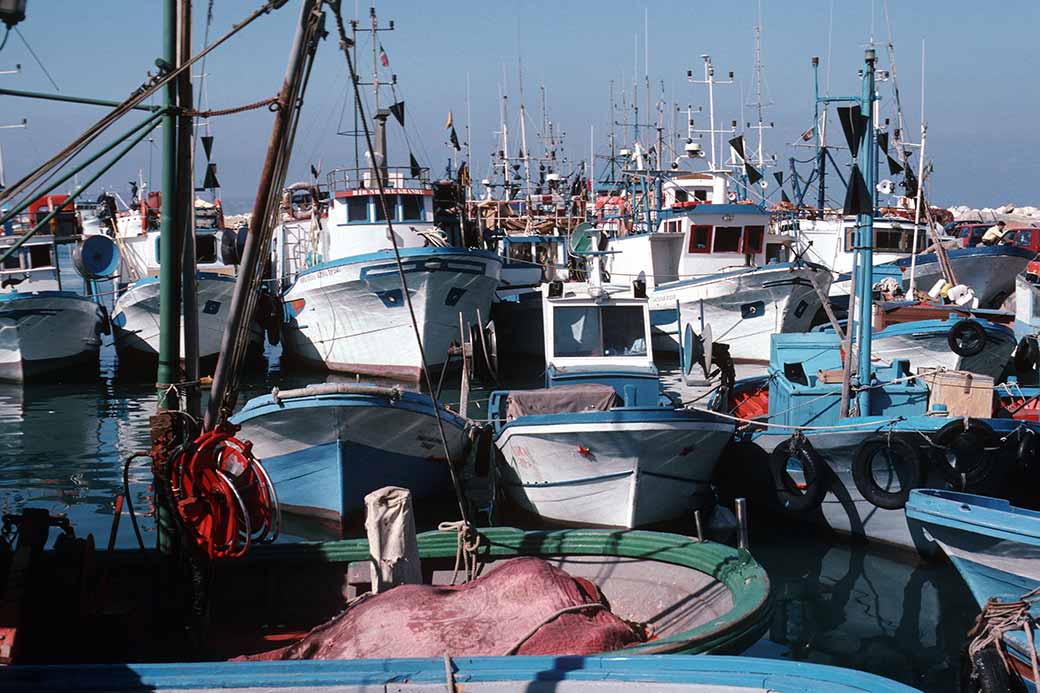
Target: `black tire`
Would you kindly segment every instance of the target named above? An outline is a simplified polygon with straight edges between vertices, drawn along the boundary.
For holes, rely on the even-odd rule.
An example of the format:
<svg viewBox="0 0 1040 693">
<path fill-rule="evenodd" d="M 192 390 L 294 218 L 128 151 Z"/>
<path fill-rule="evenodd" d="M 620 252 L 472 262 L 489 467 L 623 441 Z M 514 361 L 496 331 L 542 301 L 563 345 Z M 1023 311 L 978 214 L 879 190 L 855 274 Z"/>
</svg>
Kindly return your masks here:
<svg viewBox="0 0 1040 693">
<path fill-rule="evenodd" d="M 858 451 L 852 466 L 852 476 L 856 487 L 864 498 L 877 507 L 890 510 L 902 509 L 906 505 L 911 489 L 923 487 L 927 474 L 927 467 L 921 452 L 903 437 L 879 435 L 865 440 Z M 882 452 L 890 457 L 890 461 L 899 477 L 899 491 L 890 491 L 882 488 L 873 474 L 873 463 L 878 454 Z M 904 470 L 901 475 L 898 470 Z"/>
<path fill-rule="evenodd" d="M 966 428 L 962 418 L 952 421 L 943 426 L 933 437 L 933 442 L 940 447 L 947 448 L 954 457 L 954 465 L 950 465 L 944 454 L 939 453 L 939 464 L 940 470 L 946 480 L 957 489 L 966 491 L 979 486 L 986 481 L 997 466 L 999 452 L 988 448 L 993 448 L 998 441 L 991 427 L 982 420 L 968 419 Z"/>
<path fill-rule="evenodd" d="M 1035 369 L 1040 358 L 1040 346 L 1038 346 L 1036 339 L 1027 336 L 1022 338 L 1017 345 L 1014 356 L 1014 366 L 1017 374 L 1020 376 Z"/>
<path fill-rule="evenodd" d="M 776 445 L 769 458 L 769 464 L 778 506 L 782 512 L 798 515 L 809 513 L 819 508 L 828 492 L 831 478 L 830 470 L 825 460 L 806 439 L 791 438 Z M 789 460 L 796 460 L 801 465 L 805 481 L 804 488 L 800 488 L 788 472 Z"/>
<path fill-rule="evenodd" d="M 1035 466 L 1040 455 L 1040 441 L 1035 433 L 1031 429 L 1021 428 L 1017 431 L 1017 440 L 1015 461 L 1021 469 L 1027 470 Z"/>
<path fill-rule="evenodd" d="M 996 645 L 989 645 L 971 658 L 966 650 L 962 652 L 961 663 L 960 687 L 961 693 L 1006 693 L 1020 689 L 1016 687 L 1012 687 L 1012 683 Z"/>
<path fill-rule="evenodd" d="M 969 357 L 976 356 L 984 350 L 986 343 L 986 334 L 984 328 L 976 320 L 964 319 L 954 324 L 950 329 L 948 335 L 948 344 L 953 352 L 962 357 Z"/>
</svg>

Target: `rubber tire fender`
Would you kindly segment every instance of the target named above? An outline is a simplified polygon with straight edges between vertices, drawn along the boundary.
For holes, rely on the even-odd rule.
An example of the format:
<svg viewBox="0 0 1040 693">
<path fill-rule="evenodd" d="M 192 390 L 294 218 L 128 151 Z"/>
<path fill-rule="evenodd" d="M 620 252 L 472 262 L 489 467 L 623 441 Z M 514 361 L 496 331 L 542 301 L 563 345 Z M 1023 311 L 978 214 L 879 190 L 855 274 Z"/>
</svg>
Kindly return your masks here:
<svg viewBox="0 0 1040 693">
<path fill-rule="evenodd" d="M 1014 354 L 1014 366 L 1017 374 L 1020 376 L 1024 373 L 1032 371 L 1035 369 L 1040 358 L 1040 349 L 1035 338 L 1026 336 L 1019 341 Z"/>
<path fill-rule="evenodd" d="M 966 429 L 963 419 L 956 419 L 944 425 L 933 437 L 933 443 L 947 449 L 959 441 L 962 449 L 953 451 L 955 458 L 956 468 L 952 467 L 944 460 L 939 461 L 940 470 L 945 478 L 958 489 L 966 490 L 986 480 L 997 465 L 997 460 L 994 454 L 983 449 L 995 441 L 995 435 L 991 427 L 981 419 L 969 418 Z M 968 435 L 977 440 L 974 450 L 963 447 L 971 441 L 961 441 L 962 437 Z M 962 460 L 970 463 L 962 465 Z"/>
<path fill-rule="evenodd" d="M 877 435 L 867 439 L 860 445 L 852 465 L 852 475 L 856 488 L 864 498 L 877 507 L 889 510 L 898 510 L 904 508 L 912 489 L 922 487 L 926 481 L 927 473 L 926 461 L 917 448 L 902 436 Z M 909 477 L 905 483 L 901 483 L 898 492 L 887 491 L 879 486 L 872 473 L 871 462 L 877 452 L 886 448 L 910 468 Z"/>
<path fill-rule="evenodd" d="M 985 349 L 986 341 L 985 329 L 976 320 L 964 319 L 954 324 L 949 330 L 947 339 L 950 349 L 960 357 L 972 357 L 978 355 Z M 970 346 L 961 346 L 961 340 L 975 338 L 969 342 Z"/>
<path fill-rule="evenodd" d="M 809 440 L 802 438 L 799 442 L 793 437 L 779 443 L 769 455 L 769 464 L 779 508 L 783 512 L 797 515 L 811 512 L 819 508 L 828 492 L 831 478 L 830 469 L 825 460 L 814 448 Z M 792 487 L 791 479 L 787 472 L 788 461 L 792 458 L 798 459 L 805 471 L 812 470 L 812 480 L 807 482 L 806 488 L 800 493 Z"/>
<path fill-rule="evenodd" d="M 1024 689 L 1013 685 L 996 645 L 991 644 L 970 657 L 966 648 L 962 651 L 960 679 L 960 689 L 962 693 L 1005 693 Z"/>
</svg>

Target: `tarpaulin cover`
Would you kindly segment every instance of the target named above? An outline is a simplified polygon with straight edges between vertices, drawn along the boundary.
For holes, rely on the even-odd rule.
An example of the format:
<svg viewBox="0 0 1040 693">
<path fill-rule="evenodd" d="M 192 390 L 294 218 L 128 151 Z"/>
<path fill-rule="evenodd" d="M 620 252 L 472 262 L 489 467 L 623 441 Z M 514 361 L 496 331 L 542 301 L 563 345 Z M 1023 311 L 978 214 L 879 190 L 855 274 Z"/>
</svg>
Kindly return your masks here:
<svg viewBox="0 0 1040 693">
<path fill-rule="evenodd" d="M 461 586 L 403 585 L 359 601 L 331 621 L 316 628 L 293 646 L 239 659 L 247 660 L 338 659 L 369 658 L 463 656 L 504 655 L 528 634 L 515 655 L 584 655 L 618 649 L 644 640 L 641 633 L 605 608 L 592 608 L 551 617 L 564 607 L 606 603 L 594 584 L 582 578 L 576 578 L 536 557 L 520 557 L 505 562 L 481 577 Z"/>
<path fill-rule="evenodd" d="M 540 389 L 509 392 L 505 420 L 510 421 L 522 416 L 593 411 L 606 411 L 619 404 L 620 400 L 613 387 L 603 384 L 582 384 Z"/>
</svg>

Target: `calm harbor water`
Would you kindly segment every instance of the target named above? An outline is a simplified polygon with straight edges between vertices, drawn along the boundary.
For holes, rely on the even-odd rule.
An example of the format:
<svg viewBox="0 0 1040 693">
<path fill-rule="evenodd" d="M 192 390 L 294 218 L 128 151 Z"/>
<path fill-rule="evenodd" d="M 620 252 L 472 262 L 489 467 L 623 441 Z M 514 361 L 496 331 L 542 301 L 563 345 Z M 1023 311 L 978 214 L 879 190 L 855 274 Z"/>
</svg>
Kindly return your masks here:
<svg viewBox="0 0 1040 693">
<path fill-rule="evenodd" d="M 749 654 L 850 667 L 884 675 L 928 691 L 949 691 L 957 688 L 960 650 L 977 611 L 969 592 L 948 562 L 924 563 L 903 554 L 847 542 L 835 536 L 806 529 L 775 528 L 751 516 L 751 549 L 769 572 L 776 607 L 767 636 Z M 150 383 L 120 379 L 114 349 L 103 347 L 100 379 L 58 385 L 0 386 L 0 510 L 6 514 L 31 505 L 70 516 L 80 536 L 91 532 L 102 547 L 110 535 L 115 497 L 122 492 L 122 461 L 131 453 L 149 446 L 148 418 L 155 410 L 156 394 Z M 283 388 L 326 380 L 321 373 L 281 373 L 276 351 L 269 353 L 267 372 L 248 373 L 239 404 L 276 386 Z M 149 500 L 150 471 L 146 459 L 131 467 L 132 498 L 148 542 L 154 541 Z M 125 513 L 117 537 L 117 546 L 128 547 L 136 543 Z M 488 395 L 479 389 L 471 394 L 470 417 L 485 418 L 481 400 Z M 540 375 L 536 366 L 509 379 L 537 385 Z M 450 376 L 442 400 L 458 401 L 457 376 Z M 693 534 L 693 528 L 680 523 L 671 530 Z M 677 382 L 676 373 L 665 373 L 666 381 Z"/>
</svg>

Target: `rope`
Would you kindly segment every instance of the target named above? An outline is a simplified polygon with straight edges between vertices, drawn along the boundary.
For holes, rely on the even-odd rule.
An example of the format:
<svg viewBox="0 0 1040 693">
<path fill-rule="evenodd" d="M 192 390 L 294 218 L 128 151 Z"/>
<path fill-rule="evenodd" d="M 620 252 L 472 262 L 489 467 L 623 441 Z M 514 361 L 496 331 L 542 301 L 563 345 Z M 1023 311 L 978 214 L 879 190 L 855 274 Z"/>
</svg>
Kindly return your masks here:
<svg viewBox="0 0 1040 693">
<path fill-rule="evenodd" d="M 905 420 L 905 417 L 898 417 L 876 421 L 865 421 L 849 424 L 825 426 L 812 426 L 802 425 L 780 424 L 734 416 L 700 407 L 687 407 L 692 410 L 745 424 L 798 431 L 826 431 L 859 428 L 879 427 Z"/>
<path fill-rule="evenodd" d="M 518 640 L 513 646 L 503 653 L 503 656 L 510 656 L 515 655 L 518 649 L 539 630 L 544 626 L 564 614 L 581 611 L 586 609 L 601 610 L 606 610 L 607 607 L 601 603 L 588 603 L 586 604 L 574 605 L 562 608 L 545 618 L 538 624 Z"/>
<path fill-rule="evenodd" d="M 427 389 L 432 395 L 435 391 L 429 370 L 424 348 L 402 262 L 396 235 L 393 228 L 393 217 L 387 197 L 384 173 L 381 167 L 375 166 L 377 189 L 394 255 L 405 301 L 407 306 L 419 352 L 422 368 L 422 373 Z M 357 74 L 349 48 L 352 44 L 346 33 L 340 6 L 337 2 L 331 5 L 334 13 L 341 49 L 345 56 L 353 88 L 359 119 L 363 127 L 366 143 L 371 160 L 375 162 L 375 150 L 366 117 Z M 440 437 L 460 512 L 462 522 L 469 524 L 461 485 L 453 463 L 439 407 L 433 407 Z"/>
<path fill-rule="evenodd" d="M 443 522 L 438 525 L 438 531 L 450 531 L 455 530 L 457 534 L 457 548 L 454 569 L 450 585 L 455 585 L 459 572 L 460 566 L 465 568 L 466 574 L 466 583 L 472 580 L 477 576 L 478 560 L 477 552 L 481 544 L 482 536 L 465 520 L 452 522 Z"/>
<path fill-rule="evenodd" d="M 270 110 L 275 110 L 280 107 L 279 100 L 277 96 L 247 104 L 224 109 L 216 109 L 204 111 L 190 110 L 185 111 L 183 115 L 195 117 L 207 118 L 235 114 L 261 108 L 267 106 L 275 106 Z"/>
<path fill-rule="evenodd" d="M 129 488 L 129 469 L 133 460 L 142 457 L 151 457 L 150 451 L 139 451 L 133 453 L 125 460 L 123 470 L 123 491 L 133 529 L 139 546 L 142 552 L 146 550 L 133 506 Z"/>
<path fill-rule="evenodd" d="M 977 654 L 989 646 L 994 646 L 1007 670 L 1012 671 L 1003 642 L 1003 634 L 1020 628 L 1024 631 L 1029 647 L 1033 681 L 1040 681 L 1040 667 L 1033 637 L 1033 619 L 1030 613 L 1030 606 L 1040 599 L 1040 588 L 1036 588 L 1022 596 L 1017 602 L 1002 602 L 992 597 L 988 599 L 968 635 L 971 640 L 968 647 L 968 653 L 974 669 L 974 659 Z"/>
</svg>

